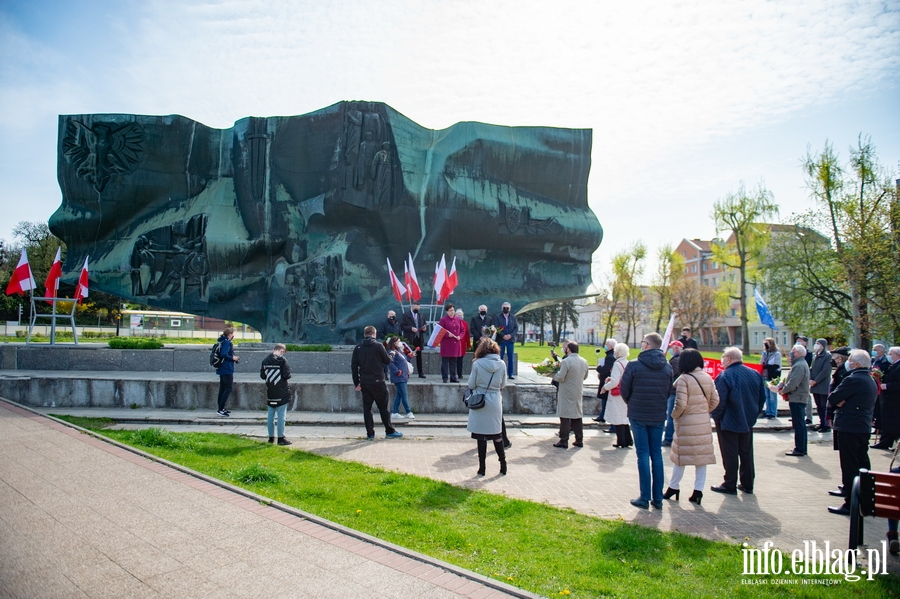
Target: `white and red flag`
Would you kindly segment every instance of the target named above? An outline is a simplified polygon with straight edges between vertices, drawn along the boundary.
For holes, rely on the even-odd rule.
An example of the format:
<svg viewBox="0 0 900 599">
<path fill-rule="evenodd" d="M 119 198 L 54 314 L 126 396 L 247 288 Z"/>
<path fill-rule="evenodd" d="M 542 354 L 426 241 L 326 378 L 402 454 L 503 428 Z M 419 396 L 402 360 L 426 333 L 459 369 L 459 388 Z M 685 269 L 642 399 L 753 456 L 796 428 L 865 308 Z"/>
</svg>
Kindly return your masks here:
<svg viewBox="0 0 900 599">
<path fill-rule="evenodd" d="M 52 298 L 58 297 L 57 296 L 59 281 L 62 275 L 61 254 L 61 248 L 58 248 L 53 262 L 45 282 L 45 297 Z"/>
<path fill-rule="evenodd" d="M 447 333 L 447 330 L 435 323 L 433 331 L 427 343 L 428 347 L 437 347 L 441 342 Z"/>
<path fill-rule="evenodd" d="M 34 290 L 36 286 L 32 272 L 29 264 L 26 250 L 23 248 L 18 264 L 13 272 L 6 290 L 6 294 L 9 295 L 16 293 L 23 295 L 25 291 Z"/>
<path fill-rule="evenodd" d="M 453 294 L 454 290 L 458 285 L 458 279 L 455 264 L 455 258 L 454 256 L 449 274 L 447 276 L 443 286 L 441 294 L 444 298 L 449 298 L 450 295 Z"/>
<path fill-rule="evenodd" d="M 88 297 L 89 293 L 89 288 L 88 257 L 86 257 L 79 277 L 74 296 L 77 301 L 80 304 L 83 299 Z"/>
<path fill-rule="evenodd" d="M 391 285 L 395 296 L 398 301 L 402 303 L 402 296 L 406 293 L 406 289 L 397 277 L 392 268 L 389 258 L 387 260 L 387 264 L 391 281 Z"/>
<path fill-rule="evenodd" d="M 444 295 L 444 288 L 447 277 L 447 271 L 446 266 L 445 257 L 442 253 L 442 259 L 436 265 L 434 284 L 434 289 L 437 296 L 437 303 L 440 304 L 447 298 Z"/>
<path fill-rule="evenodd" d="M 421 290 L 417 280 L 416 272 L 415 271 L 412 257 L 410 252 L 408 260 L 409 274 L 409 281 L 408 285 L 410 288 L 409 292 L 413 301 L 419 301 L 421 297 Z"/>
<path fill-rule="evenodd" d="M 666 352 L 669 344 L 672 339 L 673 332 L 675 320 L 675 313 L 672 313 L 671 317 L 664 335 L 663 340 L 662 349 L 664 353 Z"/>
</svg>

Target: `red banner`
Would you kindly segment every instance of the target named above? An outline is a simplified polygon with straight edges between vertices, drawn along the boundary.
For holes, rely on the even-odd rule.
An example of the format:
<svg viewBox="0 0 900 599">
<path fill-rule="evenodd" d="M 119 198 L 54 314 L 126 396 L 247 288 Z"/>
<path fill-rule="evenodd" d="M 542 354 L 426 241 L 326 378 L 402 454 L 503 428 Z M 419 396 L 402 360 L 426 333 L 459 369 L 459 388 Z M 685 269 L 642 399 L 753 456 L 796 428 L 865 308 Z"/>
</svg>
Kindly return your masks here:
<svg viewBox="0 0 900 599">
<path fill-rule="evenodd" d="M 720 360 L 704 358 L 704 371 L 714 379 L 724 370 Z M 744 365 L 758 372 L 762 375 L 763 373 L 763 366 L 760 364 L 752 364 L 744 363 Z"/>
</svg>

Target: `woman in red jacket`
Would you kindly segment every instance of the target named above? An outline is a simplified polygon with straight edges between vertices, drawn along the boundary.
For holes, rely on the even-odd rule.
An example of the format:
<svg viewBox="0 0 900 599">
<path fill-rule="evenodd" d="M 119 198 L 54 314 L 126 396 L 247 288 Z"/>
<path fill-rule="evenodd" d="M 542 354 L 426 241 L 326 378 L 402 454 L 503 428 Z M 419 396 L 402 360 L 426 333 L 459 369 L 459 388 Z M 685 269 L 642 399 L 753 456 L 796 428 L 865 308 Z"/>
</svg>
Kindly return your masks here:
<svg viewBox="0 0 900 599">
<path fill-rule="evenodd" d="M 458 382 L 456 362 L 461 352 L 463 329 L 463 322 L 455 317 L 455 306 L 451 304 L 446 304 L 445 309 L 446 314 L 437 324 L 446 331 L 440 343 L 441 367 L 441 373 L 443 382 L 448 382 L 448 377 L 451 382 Z"/>
</svg>

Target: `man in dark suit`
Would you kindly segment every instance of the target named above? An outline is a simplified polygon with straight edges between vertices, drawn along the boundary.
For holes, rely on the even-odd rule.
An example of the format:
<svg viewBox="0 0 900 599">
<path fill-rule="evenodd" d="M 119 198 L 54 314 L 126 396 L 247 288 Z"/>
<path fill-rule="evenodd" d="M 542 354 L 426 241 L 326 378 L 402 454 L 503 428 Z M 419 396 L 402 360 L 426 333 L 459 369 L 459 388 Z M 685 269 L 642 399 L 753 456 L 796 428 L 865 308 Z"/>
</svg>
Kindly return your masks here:
<svg viewBox="0 0 900 599">
<path fill-rule="evenodd" d="M 476 349 L 483 336 L 483 329 L 492 325 L 492 318 L 488 313 L 486 305 L 481 305 L 478 309 L 478 314 L 472 318 L 470 322 L 469 331 L 472 337 L 472 346 Z"/>
<path fill-rule="evenodd" d="M 424 316 L 419 311 L 420 307 L 418 303 L 411 304 L 410 310 L 404 313 L 401 318 L 400 327 L 402 334 L 406 341 L 415 352 L 416 358 L 416 367 L 419 378 L 426 378 L 423 369 L 421 353 L 421 348 L 426 344 L 425 333 L 427 326 Z"/>
<path fill-rule="evenodd" d="M 503 302 L 501 314 L 494 316 L 493 325 L 499 328 L 496 339 L 500 347 L 500 355 L 501 361 L 506 353 L 507 355 L 507 371 L 508 379 L 514 379 L 514 348 L 517 337 L 518 329 L 517 321 L 514 314 L 511 313 L 511 304 L 508 302 Z"/>
<path fill-rule="evenodd" d="M 851 351 L 847 363 L 849 373 L 828 397 L 828 402 L 835 410 L 833 429 L 838 435 L 837 443 L 842 474 L 843 488 L 839 491 L 829 491 L 830 494 L 844 497 L 844 503 L 840 506 L 827 507 L 830 513 L 850 515 L 849 501 L 854 479 L 858 476 L 860 468 L 871 469 L 868 453 L 874 406 L 877 396 L 877 386 L 870 373 L 871 357 L 865 350 L 857 349 Z"/>
<path fill-rule="evenodd" d="M 713 492 L 736 495 L 738 490 L 752 494 L 755 476 L 752 429 L 766 401 L 766 396 L 763 378 L 759 373 L 742 364 L 742 351 L 736 347 L 725 348 L 721 361 L 724 369 L 714 382 L 720 399 L 719 404 L 710 415 L 716 425 L 716 431 L 725 473 L 722 485 L 710 487 Z"/>
</svg>

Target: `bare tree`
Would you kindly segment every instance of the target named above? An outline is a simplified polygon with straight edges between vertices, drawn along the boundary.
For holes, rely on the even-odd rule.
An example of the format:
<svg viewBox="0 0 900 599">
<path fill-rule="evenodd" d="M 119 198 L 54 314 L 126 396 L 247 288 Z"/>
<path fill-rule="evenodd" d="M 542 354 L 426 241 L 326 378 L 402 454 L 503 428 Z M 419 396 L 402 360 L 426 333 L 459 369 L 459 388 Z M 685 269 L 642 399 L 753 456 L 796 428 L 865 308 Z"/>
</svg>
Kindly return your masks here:
<svg viewBox="0 0 900 599">
<path fill-rule="evenodd" d="M 656 320 L 655 331 L 661 330 L 662 323 L 672 315 L 672 294 L 675 287 L 684 275 L 684 259 L 669 243 L 658 249 L 658 263 L 657 272 L 652 285 L 652 291 L 655 297 L 654 315 Z"/>
<path fill-rule="evenodd" d="M 674 287 L 672 291 L 672 298 L 673 308 L 677 315 L 681 326 L 686 326 L 695 331 L 699 331 L 720 315 L 716 302 L 716 294 L 710 287 L 703 285 L 694 279 L 682 279 Z"/>
</svg>

